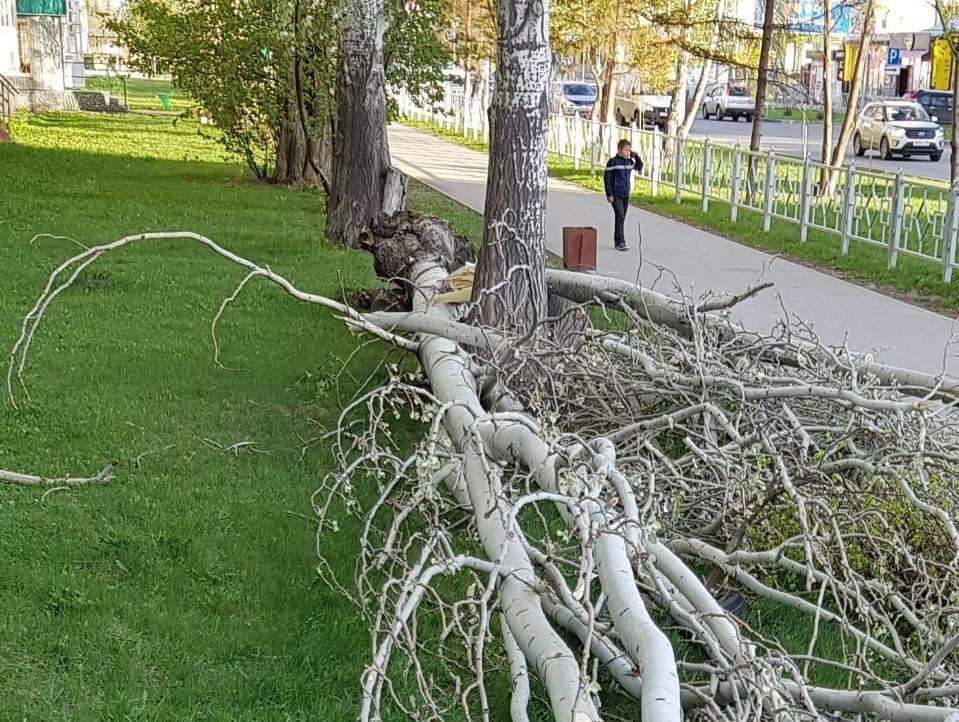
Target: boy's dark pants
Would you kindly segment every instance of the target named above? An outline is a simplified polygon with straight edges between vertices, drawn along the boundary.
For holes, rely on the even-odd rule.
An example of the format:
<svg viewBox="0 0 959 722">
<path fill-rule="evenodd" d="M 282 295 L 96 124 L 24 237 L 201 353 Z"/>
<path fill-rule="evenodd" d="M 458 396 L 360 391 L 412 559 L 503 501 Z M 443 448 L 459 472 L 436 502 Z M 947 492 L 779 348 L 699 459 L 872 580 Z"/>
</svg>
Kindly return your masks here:
<svg viewBox="0 0 959 722">
<path fill-rule="evenodd" d="M 614 236 L 614 242 L 616 247 L 626 246 L 626 242 L 624 232 L 624 223 L 629 205 L 629 198 L 614 197 L 612 205 L 615 219 Z"/>
</svg>

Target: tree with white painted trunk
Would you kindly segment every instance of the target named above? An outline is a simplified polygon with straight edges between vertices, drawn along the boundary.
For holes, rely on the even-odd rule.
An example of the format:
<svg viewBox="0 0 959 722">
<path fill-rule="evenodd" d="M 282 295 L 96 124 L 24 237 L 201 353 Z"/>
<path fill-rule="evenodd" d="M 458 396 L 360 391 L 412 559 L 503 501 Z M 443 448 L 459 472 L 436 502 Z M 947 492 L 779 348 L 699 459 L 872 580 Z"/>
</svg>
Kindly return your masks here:
<svg viewBox="0 0 959 722">
<path fill-rule="evenodd" d="M 545 247 L 547 174 L 548 94 L 551 66 L 549 46 L 549 0 L 505 0 L 497 5 L 497 60 L 496 81 L 490 108 L 490 155 L 484 216 L 485 224 L 483 243 L 478 256 L 473 294 L 479 321 L 485 325 L 501 328 L 531 328 L 545 317 L 547 306 L 545 275 Z"/>
</svg>

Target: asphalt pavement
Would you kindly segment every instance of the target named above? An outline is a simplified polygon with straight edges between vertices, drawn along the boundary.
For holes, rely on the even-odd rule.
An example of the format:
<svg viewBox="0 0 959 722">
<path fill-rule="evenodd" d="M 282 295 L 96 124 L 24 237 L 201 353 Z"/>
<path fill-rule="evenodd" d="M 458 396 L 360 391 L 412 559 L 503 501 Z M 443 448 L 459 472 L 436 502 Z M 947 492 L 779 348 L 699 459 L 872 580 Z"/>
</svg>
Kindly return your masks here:
<svg viewBox="0 0 959 722">
<path fill-rule="evenodd" d="M 627 238 L 632 250 L 624 254 L 612 249 L 612 213 L 606 200 L 597 193 L 550 178 L 547 205 L 547 245 L 553 252 L 562 253 L 562 229 L 566 226 L 593 226 L 599 231 L 598 272 L 652 287 L 668 295 L 739 292 L 762 280 L 772 281 L 775 287 L 734 307 L 733 318 L 751 329 L 768 331 L 783 318 L 783 305 L 795 315 L 809 321 L 824 341 L 835 345 L 847 342 L 853 351 L 874 353 L 878 361 L 935 373 L 947 368 L 951 375 L 959 374 L 959 357 L 945 352 L 956 330 L 955 320 L 795 263 L 762 252 L 668 218 L 631 208 L 627 218 Z M 392 163 L 402 171 L 479 213 L 484 207 L 488 159 L 486 154 L 460 147 L 429 134 L 395 124 L 388 129 Z"/>
<path fill-rule="evenodd" d="M 897 157 L 889 161 L 882 160 L 877 151 L 871 151 L 861 158 L 856 158 L 850 147 L 846 155 L 847 161 L 854 158 L 858 168 L 896 172 L 900 167 L 907 175 L 949 181 L 950 152 L 948 145 L 939 162 L 932 162 L 925 156 L 906 158 Z M 803 133 L 801 121 L 783 122 L 766 121 L 763 125 L 762 149 L 772 148 L 779 153 L 803 157 Z M 751 123 L 741 120 L 707 120 L 697 117 L 691 132 L 692 137 L 708 137 L 713 141 L 731 144 L 739 143 L 748 147 L 751 131 Z M 820 157 L 822 137 L 822 125 L 818 122 L 808 124 L 806 146 L 810 155 L 816 160 Z M 834 138 L 838 133 L 838 122 L 833 130 Z"/>
</svg>

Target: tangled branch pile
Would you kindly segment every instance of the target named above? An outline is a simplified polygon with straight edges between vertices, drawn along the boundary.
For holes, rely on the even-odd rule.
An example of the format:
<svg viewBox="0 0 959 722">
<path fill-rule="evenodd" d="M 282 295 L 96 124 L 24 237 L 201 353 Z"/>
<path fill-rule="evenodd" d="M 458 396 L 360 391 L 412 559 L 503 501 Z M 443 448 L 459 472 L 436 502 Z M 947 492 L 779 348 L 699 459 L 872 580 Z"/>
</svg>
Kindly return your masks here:
<svg viewBox="0 0 959 722">
<path fill-rule="evenodd" d="M 248 271 L 219 314 L 251 278 L 265 277 L 296 298 L 334 310 L 346 323 L 417 355 L 417 373 L 393 373 L 387 383 L 348 404 L 331 438 L 341 467 L 315 494 L 320 553 L 331 541 L 343 512 L 363 518 L 362 549 L 352 583 L 323 575 L 370 613 L 372 656 L 362 678 L 362 721 L 389 718 L 446 719 L 455 706 L 469 718 L 489 720 L 486 669 L 505 659 L 512 677 L 511 719 L 521 722 L 540 684 L 557 721 L 587 722 L 608 719 L 611 695 L 636 699 L 643 720 L 959 720 L 959 666 L 952 653 L 959 644 L 959 535 L 955 523 L 959 459 L 954 390 L 926 375 L 884 367 L 820 343 L 809 327 L 791 322 L 764 336 L 733 327 L 721 314 L 737 298 L 682 303 L 613 279 L 551 270 L 547 282 L 563 313 L 515 338 L 467 323 L 468 307 L 433 304 L 457 255 L 449 236 L 440 250 L 407 249 L 411 312 L 361 313 L 339 302 L 302 291 L 278 274 L 194 234 L 144 234 L 85 250 L 56 269 L 12 350 L 8 390 L 22 377 L 29 344 L 49 305 L 96 257 L 130 243 L 172 237 L 195 240 Z M 745 621 L 759 605 L 781 607 L 811 631 L 800 650 L 782 644 Z M 423 422 L 427 433 L 411 454 L 392 439 L 391 421 L 401 413 Z M 376 502 L 364 508 L 357 487 L 376 481 Z M 419 690 L 413 699 L 400 691 L 399 680 Z M 826 671 L 843 684 L 816 684 Z M 822 651 L 828 636 L 843 652 Z M 732 601 L 746 598 L 742 619 Z"/>
<path fill-rule="evenodd" d="M 417 350 L 425 380 L 398 376 L 345 409 L 336 438 L 342 469 L 316 496 L 322 534 L 338 497 L 351 506 L 358 473 L 380 480 L 380 499 L 363 513 L 365 534 L 355 580 L 360 600 L 372 610 L 374 655 L 364 678 L 364 719 L 381 719 L 385 695 L 414 719 L 443 719 L 454 703 L 469 717 L 489 719 L 484 671 L 493 637 L 499 638 L 513 674 L 513 720 L 526 720 L 530 669 L 544 685 L 556 720 L 598 720 L 607 687 L 640 700 L 642 719 L 779 720 L 846 719 L 959 720 L 949 706 L 959 696 L 959 666 L 950 654 L 959 643 L 959 537 L 955 524 L 959 454 L 954 398 L 934 378 L 857 359 L 846 349 L 827 348 L 803 323 L 784 324 L 767 336 L 744 332 L 713 312 L 739 299 L 679 303 L 612 279 L 553 271 L 547 276 L 552 293 L 602 310 L 571 339 L 551 340 L 554 318 L 516 339 L 462 323 L 468 312 L 418 302 L 419 310 L 403 317 L 376 315 L 392 330 L 429 330 Z M 780 605 L 811 633 L 802 649 L 787 649 L 728 610 L 740 596 L 751 606 Z M 430 425 L 426 437 L 412 455 L 401 453 L 390 440 L 390 419 L 411 411 Z M 441 269 L 414 267 L 421 300 L 440 290 Z M 393 693 L 392 678 L 412 676 L 422 696 L 413 704 Z M 472 582 L 459 597 L 435 576 L 467 574 Z M 439 656 L 450 675 L 441 681 L 420 667 L 418 660 Z M 845 681 L 841 689 L 813 685 L 827 670 Z M 443 631 L 420 638 L 416 631 L 425 624 Z M 585 316 L 583 305 L 572 305 L 565 314 Z"/>
</svg>

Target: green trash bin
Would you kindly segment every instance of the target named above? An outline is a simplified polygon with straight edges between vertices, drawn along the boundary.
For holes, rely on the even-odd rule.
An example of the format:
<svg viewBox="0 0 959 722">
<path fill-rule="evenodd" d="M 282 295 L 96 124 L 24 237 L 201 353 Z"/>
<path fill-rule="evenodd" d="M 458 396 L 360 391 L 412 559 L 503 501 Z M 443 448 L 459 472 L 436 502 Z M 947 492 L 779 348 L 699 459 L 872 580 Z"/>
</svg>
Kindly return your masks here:
<svg viewBox="0 0 959 722">
<path fill-rule="evenodd" d="M 157 96 L 159 100 L 162 111 L 169 111 L 171 107 L 170 98 L 167 93 L 158 93 Z"/>
</svg>

